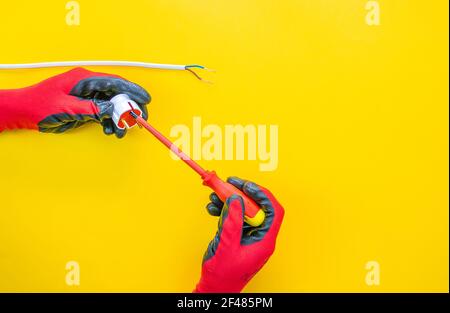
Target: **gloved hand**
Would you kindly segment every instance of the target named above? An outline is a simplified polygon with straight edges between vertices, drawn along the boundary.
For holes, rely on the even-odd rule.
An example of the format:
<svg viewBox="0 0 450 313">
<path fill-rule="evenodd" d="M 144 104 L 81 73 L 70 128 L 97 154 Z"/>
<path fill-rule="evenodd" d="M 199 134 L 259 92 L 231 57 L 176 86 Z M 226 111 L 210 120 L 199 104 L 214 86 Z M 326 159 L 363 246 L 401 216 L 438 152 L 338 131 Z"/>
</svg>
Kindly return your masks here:
<svg viewBox="0 0 450 313">
<path fill-rule="evenodd" d="M 117 94 L 125 93 L 141 107 L 144 120 L 148 118 L 146 106 L 151 100 L 150 95 L 141 87 L 120 77 L 114 75 L 92 72 L 79 67 L 64 73 L 50 78 L 32 86 L 20 89 L 6 90 L 0 90 L 0 130 L 23 128 L 34 129 L 44 132 L 60 133 L 92 121 L 101 123 L 105 134 L 109 135 L 114 133 L 118 138 L 122 138 L 126 133 L 126 129 L 122 130 L 116 127 L 111 118 L 113 107 L 109 100 Z"/>
<path fill-rule="evenodd" d="M 208 211 L 211 215 L 220 216 L 217 234 L 209 245 L 203 259 L 202 272 L 200 280 L 193 292 L 240 292 L 255 274 L 262 268 L 274 251 L 276 239 L 284 216 L 284 209 L 267 189 L 250 182 L 231 176 L 227 181 L 241 190 L 258 204 L 265 212 L 266 218 L 262 225 L 257 227 L 252 227 L 244 223 L 244 204 L 241 197 L 237 195 L 229 197 L 224 205 L 214 192 L 210 197 L 211 202 L 207 206 Z"/>
</svg>

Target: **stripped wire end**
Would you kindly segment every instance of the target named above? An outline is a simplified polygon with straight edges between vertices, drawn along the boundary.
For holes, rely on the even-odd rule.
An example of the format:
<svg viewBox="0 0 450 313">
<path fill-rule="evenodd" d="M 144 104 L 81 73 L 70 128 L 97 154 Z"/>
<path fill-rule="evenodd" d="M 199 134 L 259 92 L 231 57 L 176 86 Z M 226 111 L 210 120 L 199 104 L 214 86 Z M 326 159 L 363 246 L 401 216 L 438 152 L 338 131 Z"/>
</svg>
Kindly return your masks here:
<svg viewBox="0 0 450 313">
<path fill-rule="evenodd" d="M 212 72 L 216 72 L 214 70 L 203 67 L 205 66 L 197 65 L 187 65 L 186 67 L 185 65 L 185 70 L 186 70 L 193 74 L 197 79 L 206 83 L 212 83 L 212 81 L 207 80 L 203 78 L 192 69 L 195 68 L 200 69 Z"/>
</svg>

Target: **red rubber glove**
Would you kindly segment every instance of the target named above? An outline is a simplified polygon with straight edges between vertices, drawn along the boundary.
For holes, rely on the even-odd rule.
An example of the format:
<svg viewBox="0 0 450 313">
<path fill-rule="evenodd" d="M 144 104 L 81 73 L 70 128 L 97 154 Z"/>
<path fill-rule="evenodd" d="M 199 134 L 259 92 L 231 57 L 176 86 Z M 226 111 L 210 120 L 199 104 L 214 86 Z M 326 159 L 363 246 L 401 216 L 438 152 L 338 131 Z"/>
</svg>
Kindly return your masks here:
<svg viewBox="0 0 450 313">
<path fill-rule="evenodd" d="M 255 274 L 264 266 L 274 251 L 276 240 L 284 215 L 284 209 L 267 189 L 253 183 L 232 176 L 227 181 L 240 189 L 257 203 L 265 212 L 266 218 L 262 225 L 257 227 L 252 227 L 244 223 L 244 204 L 241 197 L 237 195 L 230 196 L 224 205 L 215 193 L 211 194 L 210 198 L 212 202 L 207 205 L 208 212 L 213 215 L 220 216 L 217 234 L 210 243 L 203 259 L 202 272 L 200 280 L 193 292 L 208 292 L 212 293 L 225 292 L 237 293 L 241 291 Z"/>
<path fill-rule="evenodd" d="M 129 95 L 131 99 L 138 103 L 143 112 L 143 116 L 146 120 L 148 116 L 145 104 L 150 102 L 150 95 L 141 87 L 118 76 L 92 72 L 79 67 L 75 69 L 48 79 L 33 86 L 20 89 L 6 90 L 0 90 L 0 132 L 7 129 L 25 128 L 38 130 L 42 132 L 49 132 L 60 133 L 92 121 L 101 123 L 105 133 L 109 135 L 113 133 L 120 138 L 125 135 L 126 130 L 121 130 L 116 127 L 111 118 L 113 107 L 109 100 L 116 95 L 122 93 Z"/>
</svg>

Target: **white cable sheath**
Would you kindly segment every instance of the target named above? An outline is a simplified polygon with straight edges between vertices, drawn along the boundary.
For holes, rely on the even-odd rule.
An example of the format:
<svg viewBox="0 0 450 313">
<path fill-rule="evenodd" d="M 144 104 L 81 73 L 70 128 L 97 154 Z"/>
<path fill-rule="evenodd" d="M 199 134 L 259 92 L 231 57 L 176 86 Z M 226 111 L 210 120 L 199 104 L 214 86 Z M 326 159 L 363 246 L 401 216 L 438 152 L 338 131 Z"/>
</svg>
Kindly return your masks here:
<svg viewBox="0 0 450 313">
<path fill-rule="evenodd" d="M 34 69 L 39 68 L 62 67 L 95 66 L 111 66 L 134 67 L 151 68 L 155 69 L 178 70 L 185 70 L 187 65 L 160 64 L 158 63 L 135 62 L 129 61 L 64 61 L 62 62 L 45 62 L 35 63 L 13 64 L 0 64 L 0 69 Z"/>
</svg>

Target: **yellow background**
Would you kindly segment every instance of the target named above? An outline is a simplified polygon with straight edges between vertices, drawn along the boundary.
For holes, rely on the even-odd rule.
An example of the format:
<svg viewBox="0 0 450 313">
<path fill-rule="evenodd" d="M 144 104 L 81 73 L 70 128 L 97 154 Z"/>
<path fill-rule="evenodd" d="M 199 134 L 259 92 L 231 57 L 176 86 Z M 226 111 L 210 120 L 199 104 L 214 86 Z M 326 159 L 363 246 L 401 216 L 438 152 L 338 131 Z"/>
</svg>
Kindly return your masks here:
<svg viewBox="0 0 450 313">
<path fill-rule="evenodd" d="M 1 63 L 83 59 L 121 59 L 168 63 L 201 63 L 218 71 L 207 76 L 215 81 L 214 85 L 202 84 L 187 73 L 141 69 L 89 68 L 93 70 L 118 74 L 144 86 L 153 96 L 150 121 L 166 135 L 175 124 L 192 124 L 192 116 L 200 116 L 204 124 L 279 124 L 279 166 L 275 172 L 259 172 L 257 161 L 202 161 L 203 166 L 217 170 L 223 177 L 234 174 L 251 179 L 270 188 L 285 206 L 286 215 L 273 258 L 248 286 L 245 291 L 377 291 L 448 291 L 448 1 L 381 1 L 381 25 L 372 28 L 365 23 L 365 0 L 327 1 L 208 0 L 94 1 L 81 0 L 81 26 L 71 27 L 65 24 L 65 1 L 0 2 Z M 216 220 L 205 213 L 208 191 L 186 166 L 171 159 L 165 149 L 145 132 L 134 128 L 124 140 L 104 136 L 98 125 L 90 125 L 63 135 L 43 134 L 31 131 L 4 132 L 0 136 L 0 291 L 191 291 L 199 277 L 202 255 L 216 228 Z M 59 73 L 66 69 L 0 71 L 0 88 L 23 87 Z M 65 264 L 72 259 L 81 265 L 81 286 L 72 287 L 65 285 Z M 376 260 L 381 266 L 381 286 L 365 285 L 365 262 Z"/>
</svg>

